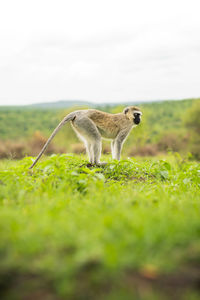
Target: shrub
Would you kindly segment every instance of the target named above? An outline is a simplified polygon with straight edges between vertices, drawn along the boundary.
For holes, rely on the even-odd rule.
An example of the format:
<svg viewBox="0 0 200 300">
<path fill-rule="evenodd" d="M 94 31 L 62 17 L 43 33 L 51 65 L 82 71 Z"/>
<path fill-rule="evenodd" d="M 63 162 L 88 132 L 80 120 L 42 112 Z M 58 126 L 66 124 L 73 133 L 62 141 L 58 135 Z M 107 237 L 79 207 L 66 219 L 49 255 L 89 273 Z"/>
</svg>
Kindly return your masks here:
<svg viewBox="0 0 200 300">
<path fill-rule="evenodd" d="M 84 145 L 81 143 L 74 143 L 76 144 L 72 144 L 71 147 L 73 153 L 77 154 L 81 154 L 86 152 Z"/>
<path fill-rule="evenodd" d="M 10 141 L 2 142 L 1 140 L 0 145 L 0 158 L 6 158 L 19 159 L 25 156 L 26 152 L 26 144 L 22 142 L 16 142 Z"/>
<path fill-rule="evenodd" d="M 146 145 L 135 147 L 132 148 L 128 154 L 129 156 L 133 156 L 137 155 L 142 156 L 154 156 L 158 154 L 158 149 L 156 144 L 146 144 Z"/>
<path fill-rule="evenodd" d="M 0 145 L 0 159 L 7 158 L 8 157 L 7 154 L 5 143 L 4 144 L 1 140 Z"/>
<path fill-rule="evenodd" d="M 46 142 L 48 140 L 38 131 L 36 131 L 30 141 L 29 145 L 29 152 L 28 150 L 29 155 L 34 156 L 38 155 L 38 153 L 39 153 Z M 66 152 L 65 148 L 56 147 L 54 143 L 52 142 L 51 142 L 45 152 L 48 155 L 55 153 L 62 153 Z"/>
<path fill-rule="evenodd" d="M 183 121 L 184 124 L 189 131 L 188 133 L 189 135 L 189 139 L 190 149 L 189 149 L 192 154 L 194 158 L 200 160 L 200 101 L 198 100 L 196 100 L 191 108 L 187 110 L 184 116 Z"/>
<path fill-rule="evenodd" d="M 165 151 L 165 152 L 170 150 L 171 151 L 176 151 L 174 152 L 182 151 L 186 147 L 188 140 L 188 136 L 181 137 L 181 136 L 173 132 L 169 132 L 169 133 L 164 134 L 161 138 L 157 145 L 159 150 L 161 151 Z"/>
<path fill-rule="evenodd" d="M 10 141 L 10 140 L 3 142 L 5 141 L 0 141 L 0 159 L 7 158 L 16 159 L 20 159 L 27 155 L 34 156 L 38 155 L 38 154 L 41 150 L 47 140 L 39 131 L 36 131 L 30 141 L 25 142 L 21 141 Z M 56 147 L 52 142 L 48 147 L 45 153 L 48 154 L 58 153 L 62 153 L 66 152 L 66 148 Z"/>
<path fill-rule="evenodd" d="M 184 115 L 183 120 L 184 125 L 185 123 L 186 128 L 188 128 L 194 132 L 192 133 L 200 134 L 200 100 L 197 100 L 192 106 L 192 107 L 187 110 Z"/>
<path fill-rule="evenodd" d="M 105 146 L 103 143 L 102 149 L 102 153 L 105 154 L 110 154 L 111 153 L 111 149 L 109 145 L 106 144 Z"/>
</svg>

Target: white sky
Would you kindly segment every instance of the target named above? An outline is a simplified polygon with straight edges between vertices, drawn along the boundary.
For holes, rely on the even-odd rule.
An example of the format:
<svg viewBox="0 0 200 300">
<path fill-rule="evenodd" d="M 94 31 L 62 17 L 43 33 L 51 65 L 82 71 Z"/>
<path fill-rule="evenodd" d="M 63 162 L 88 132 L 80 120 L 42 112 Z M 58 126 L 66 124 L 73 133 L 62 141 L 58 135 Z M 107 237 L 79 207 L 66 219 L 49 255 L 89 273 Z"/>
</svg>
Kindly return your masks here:
<svg viewBox="0 0 200 300">
<path fill-rule="evenodd" d="M 0 4 L 0 105 L 17 104 L 24 104 L 62 100 L 86 100 L 95 102 L 167 99 L 194 97 L 200 97 L 200 0 L 141 0 L 133 1 L 123 0 L 72 0 L 68 1 L 34 0 L 4 0 Z"/>
</svg>

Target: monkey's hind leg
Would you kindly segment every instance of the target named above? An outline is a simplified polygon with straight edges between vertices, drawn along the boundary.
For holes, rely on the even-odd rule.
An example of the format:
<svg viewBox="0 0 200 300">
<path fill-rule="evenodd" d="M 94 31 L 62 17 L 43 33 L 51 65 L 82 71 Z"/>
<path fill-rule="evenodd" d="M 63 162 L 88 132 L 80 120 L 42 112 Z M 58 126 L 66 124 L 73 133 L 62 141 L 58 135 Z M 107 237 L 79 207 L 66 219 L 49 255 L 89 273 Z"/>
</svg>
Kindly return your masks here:
<svg viewBox="0 0 200 300">
<path fill-rule="evenodd" d="M 86 150 L 89 158 L 89 162 L 92 164 L 94 164 L 94 154 L 92 144 L 89 142 L 85 141 Z"/>
<path fill-rule="evenodd" d="M 94 163 L 97 165 L 101 165 L 100 161 L 101 153 L 101 146 L 102 148 L 101 142 L 101 138 L 98 139 L 93 141 L 92 147 L 94 155 Z"/>
<path fill-rule="evenodd" d="M 73 121 L 73 125 L 78 133 L 82 138 L 80 139 L 84 140 L 89 158 L 90 162 L 93 164 L 99 165 L 104 164 L 100 162 L 101 152 L 101 136 L 96 126 L 93 121 L 86 117 L 80 117 L 82 118 L 77 118 Z"/>
</svg>

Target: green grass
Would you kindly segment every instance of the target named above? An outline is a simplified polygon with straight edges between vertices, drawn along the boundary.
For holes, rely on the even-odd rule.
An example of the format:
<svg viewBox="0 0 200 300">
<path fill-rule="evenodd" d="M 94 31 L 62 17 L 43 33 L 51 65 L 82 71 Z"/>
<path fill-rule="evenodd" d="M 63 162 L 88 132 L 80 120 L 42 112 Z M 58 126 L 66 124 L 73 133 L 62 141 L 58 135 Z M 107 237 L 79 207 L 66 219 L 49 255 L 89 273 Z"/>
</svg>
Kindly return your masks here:
<svg viewBox="0 0 200 300">
<path fill-rule="evenodd" d="M 179 299 L 198 299 L 199 294 L 196 285 L 200 263 L 200 165 L 196 162 L 184 160 L 178 155 L 170 155 L 165 159 L 154 158 L 130 159 L 117 162 L 105 157 L 109 163 L 103 168 L 88 168 L 85 157 L 70 155 L 54 155 L 42 161 L 32 170 L 28 169 L 32 162 L 32 158 L 26 158 L 20 161 L 0 161 L 0 286 L 5 299 L 118 299 L 172 299 L 170 294 L 177 290 Z"/>
</svg>

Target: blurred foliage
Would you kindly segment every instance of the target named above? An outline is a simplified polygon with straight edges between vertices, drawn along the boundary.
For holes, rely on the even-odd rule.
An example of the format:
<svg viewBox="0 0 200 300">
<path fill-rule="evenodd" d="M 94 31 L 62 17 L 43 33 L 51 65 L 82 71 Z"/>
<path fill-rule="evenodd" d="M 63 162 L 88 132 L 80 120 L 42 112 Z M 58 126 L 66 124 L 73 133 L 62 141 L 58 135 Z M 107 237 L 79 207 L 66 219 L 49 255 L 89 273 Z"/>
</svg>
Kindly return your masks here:
<svg viewBox="0 0 200 300">
<path fill-rule="evenodd" d="M 124 155 L 155 155 L 161 152 L 173 151 L 183 153 L 189 152 L 197 158 L 200 144 L 198 136 L 199 134 L 199 115 L 200 99 L 188 99 L 190 100 L 172 101 L 166 101 L 147 103 L 141 104 L 140 108 L 143 112 L 142 123 L 137 127 L 132 130 L 124 145 L 123 152 Z M 35 137 L 35 132 L 39 132 L 46 140 L 50 134 L 64 116 L 74 110 L 88 108 L 86 107 L 74 107 L 64 110 L 49 110 L 10 108 L 0 108 L 0 157 L 5 157 L 5 153 L 12 153 L 16 142 L 16 153 L 20 143 L 25 145 L 21 152 L 21 156 L 36 153 L 37 149 L 32 152 L 29 151 L 30 145 L 30 141 Z M 84 152 L 83 146 L 72 129 L 69 123 L 57 134 L 52 143 L 55 152 L 64 151 L 78 153 Z M 125 106 L 99 106 L 98 109 L 112 113 L 122 112 Z M 110 143 L 107 141 L 103 141 L 103 152 L 106 153 L 110 152 Z M 12 146 L 10 150 L 9 146 L 10 142 Z"/>
<path fill-rule="evenodd" d="M 109 162 L 104 167 L 88 167 L 86 157 L 82 155 L 66 154 L 56 155 L 51 153 L 73 152 L 79 154 L 84 152 L 84 147 L 78 140 L 69 123 L 59 132 L 47 150 L 48 158 L 43 157 L 34 169 L 28 170 L 33 161 L 33 157 L 27 157 L 20 161 L 15 161 L 7 158 L 20 158 L 26 155 L 36 156 L 52 131 L 66 114 L 78 107 L 65 110 L 50 110 L 7 108 L 0 108 L 0 158 L 0 195 L 0 285 L 1 299 L 9 300 L 30 299 L 59 300 L 63 299 L 84 300 L 130 300 L 174 299 L 193 300 L 199 299 L 200 232 L 199 213 L 200 165 L 189 158 L 200 159 L 199 119 L 200 113 L 200 100 L 170 101 L 142 104 L 141 109 L 143 113 L 142 123 L 132 131 L 124 145 L 123 156 L 156 156 L 149 158 L 128 158 L 119 162 L 107 155 L 101 159 Z M 98 109 L 113 113 L 121 112 L 125 106 L 114 106 L 98 107 Z M 102 152 L 108 154 L 111 148 L 106 141 Z M 191 152 L 183 157 L 177 152 L 184 153 Z"/>
<path fill-rule="evenodd" d="M 106 157 L 108 164 L 103 167 L 88 168 L 84 156 L 68 154 L 54 155 L 47 159 L 42 159 L 32 171 L 28 169 L 32 162 L 30 157 L 20 161 L 0 160 L 0 279 L 1 299 L 8 300 L 31 299 L 51 299 L 98 300 L 111 299 L 116 300 L 129 299 L 133 300 L 168 299 L 199 299 L 198 297 L 188 298 L 189 294 L 197 295 L 199 279 L 200 249 L 199 202 L 200 174 L 199 164 L 193 161 L 183 160 L 179 154 L 171 155 L 164 159 L 153 158 L 149 159 L 142 158 L 113 161 L 110 156 Z"/>
<path fill-rule="evenodd" d="M 0 107 L 0 140 L 6 140 L 10 139 L 15 140 L 23 139 L 29 137 L 34 134 L 35 131 L 40 131 L 44 134 L 48 134 L 54 129 L 57 124 L 59 120 L 58 111 L 53 110 L 47 110 L 43 111 L 43 110 L 12 108 L 8 109 Z"/>
<path fill-rule="evenodd" d="M 189 108 L 184 116 L 184 122 L 187 127 L 192 131 L 195 131 L 199 136 L 200 134 L 200 99 L 199 101 L 195 101 L 190 109 Z"/>
<path fill-rule="evenodd" d="M 188 109 L 184 116 L 184 123 L 185 125 L 188 130 L 189 136 L 190 150 L 192 154 L 195 158 L 200 160 L 200 101 L 196 101 L 190 109 Z"/>
</svg>

